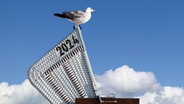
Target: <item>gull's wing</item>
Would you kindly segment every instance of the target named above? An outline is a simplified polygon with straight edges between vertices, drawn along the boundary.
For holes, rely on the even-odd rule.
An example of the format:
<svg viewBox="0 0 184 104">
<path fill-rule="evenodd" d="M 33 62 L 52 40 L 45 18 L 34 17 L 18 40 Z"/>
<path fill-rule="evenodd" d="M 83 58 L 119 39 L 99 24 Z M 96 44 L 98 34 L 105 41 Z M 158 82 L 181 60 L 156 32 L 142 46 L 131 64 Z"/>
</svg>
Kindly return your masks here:
<svg viewBox="0 0 184 104">
<path fill-rule="evenodd" d="M 61 13 L 63 14 L 57 13 L 54 14 L 54 15 L 62 18 L 66 18 L 72 20 L 78 18 L 84 17 L 86 14 L 84 11 L 78 10 L 77 11 L 65 12 Z"/>
<path fill-rule="evenodd" d="M 76 11 L 68 12 L 64 12 L 62 13 L 71 19 L 78 18 L 85 16 L 85 12 L 80 10 L 78 10 Z"/>
</svg>

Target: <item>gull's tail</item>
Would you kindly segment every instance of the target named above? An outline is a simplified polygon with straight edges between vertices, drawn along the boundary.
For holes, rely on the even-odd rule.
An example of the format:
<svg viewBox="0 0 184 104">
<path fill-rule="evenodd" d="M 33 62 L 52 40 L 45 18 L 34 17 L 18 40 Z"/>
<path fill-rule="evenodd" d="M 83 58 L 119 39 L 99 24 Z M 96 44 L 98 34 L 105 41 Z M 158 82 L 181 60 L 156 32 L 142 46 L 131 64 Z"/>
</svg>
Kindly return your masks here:
<svg viewBox="0 0 184 104">
<path fill-rule="evenodd" d="M 54 15 L 61 18 L 72 19 L 73 19 L 73 18 L 70 13 L 64 12 L 62 14 L 58 13 L 55 13 Z"/>
</svg>

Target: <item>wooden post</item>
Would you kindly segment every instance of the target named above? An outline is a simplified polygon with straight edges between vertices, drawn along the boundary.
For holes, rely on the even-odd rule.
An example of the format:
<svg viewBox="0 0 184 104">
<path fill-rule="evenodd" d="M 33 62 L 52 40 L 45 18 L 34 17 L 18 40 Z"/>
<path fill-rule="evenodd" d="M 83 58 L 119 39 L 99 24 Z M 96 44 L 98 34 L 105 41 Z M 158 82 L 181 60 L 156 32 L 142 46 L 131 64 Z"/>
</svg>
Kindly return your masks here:
<svg viewBox="0 0 184 104">
<path fill-rule="evenodd" d="M 109 98 L 101 97 L 103 98 L 98 99 L 100 98 L 76 98 L 75 103 L 78 104 L 139 104 L 139 99 L 137 98 Z"/>
</svg>

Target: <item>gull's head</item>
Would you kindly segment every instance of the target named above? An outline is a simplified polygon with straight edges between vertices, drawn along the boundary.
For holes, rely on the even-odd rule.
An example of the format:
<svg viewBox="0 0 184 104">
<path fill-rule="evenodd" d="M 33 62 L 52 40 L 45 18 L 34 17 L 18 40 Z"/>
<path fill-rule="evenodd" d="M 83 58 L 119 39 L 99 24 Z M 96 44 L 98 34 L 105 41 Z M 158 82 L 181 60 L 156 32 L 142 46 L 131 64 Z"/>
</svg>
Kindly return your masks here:
<svg viewBox="0 0 184 104">
<path fill-rule="evenodd" d="M 90 7 L 89 6 L 86 10 L 87 13 L 90 13 L 96 11 Z"/>
</svg>

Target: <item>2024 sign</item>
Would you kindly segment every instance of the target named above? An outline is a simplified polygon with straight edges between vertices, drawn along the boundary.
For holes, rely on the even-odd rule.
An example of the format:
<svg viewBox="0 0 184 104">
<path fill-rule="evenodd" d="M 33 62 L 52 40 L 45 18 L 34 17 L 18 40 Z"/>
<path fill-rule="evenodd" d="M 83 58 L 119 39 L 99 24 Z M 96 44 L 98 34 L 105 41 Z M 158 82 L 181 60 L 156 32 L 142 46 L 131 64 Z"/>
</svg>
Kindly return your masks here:
<svg viewBox="0 0 184 104">
<path fill-rule="evenodd" d="M 60 55 L 61 56 L 62 56 L 70 50 L 76 46 L 79 42 L 79 41 L 73 34 L 71 37 L 67 39 L 63 42 L 62 43 L 62 44 L 56 47 L 56 51 L 58 51 Z"/>
</svg>

